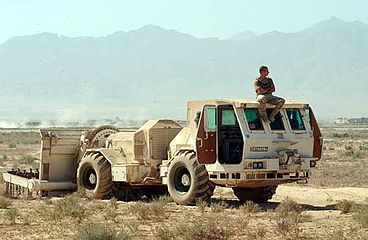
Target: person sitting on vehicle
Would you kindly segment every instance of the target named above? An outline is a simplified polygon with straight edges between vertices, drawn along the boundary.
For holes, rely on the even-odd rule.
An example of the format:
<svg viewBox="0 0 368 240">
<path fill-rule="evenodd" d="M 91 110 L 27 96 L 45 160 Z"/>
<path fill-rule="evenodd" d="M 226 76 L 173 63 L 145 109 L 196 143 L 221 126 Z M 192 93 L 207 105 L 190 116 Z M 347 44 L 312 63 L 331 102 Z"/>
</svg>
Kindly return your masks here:
<svg viewBox="0 0 368 240">
<path fill-rule="evenodd" d="M 284 104 L 285 100 L 282 98 L 272 95 L 273 92 L 275 92 L 275 86 L 272 79 L 268 77 L 269 71 L 267 66 L 261 66 L 259 70 L 260 76 L 255 80 L 254 85 L 255 91 L 257 95 L 256 99 L 259 103 L 259 109 L 261 117 L 266 123 L 272 122 L 275 120 L 275 116 L 277 115 Z M 267 103 L 273 105 L 275 105 L 275 107 L 269 117 L 267 114 L 266 109 L 266 105 Z"/>
</svg>

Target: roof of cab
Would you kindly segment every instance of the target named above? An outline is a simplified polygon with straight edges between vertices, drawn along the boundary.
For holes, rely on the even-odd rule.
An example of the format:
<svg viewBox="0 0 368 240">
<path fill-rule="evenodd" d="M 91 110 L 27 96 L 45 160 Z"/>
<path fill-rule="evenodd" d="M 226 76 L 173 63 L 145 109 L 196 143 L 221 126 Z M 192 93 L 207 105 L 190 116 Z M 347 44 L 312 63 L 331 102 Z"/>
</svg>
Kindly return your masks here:
<svg viewBox="0 0 368 240">
<path fill-rule="evenodd" d="M 259 107 L 259 102 L 254 99 L 233 99 L 229 98 L 231 99 L 210 99 L 194 100 L 188 101 L 188 107 L 192 108 L 193 107 L 199 107 L 205 105 L 220 105 L 229 104 L 234 105 L 237 107 L 246 107 L 244 106 L 251 107 Z M 292 100 L 286 100 L 284 106 L 284 108 L 304 108 L 309 106 L 309 104 L 305 102 L 296 101 Z"/>
</svg>

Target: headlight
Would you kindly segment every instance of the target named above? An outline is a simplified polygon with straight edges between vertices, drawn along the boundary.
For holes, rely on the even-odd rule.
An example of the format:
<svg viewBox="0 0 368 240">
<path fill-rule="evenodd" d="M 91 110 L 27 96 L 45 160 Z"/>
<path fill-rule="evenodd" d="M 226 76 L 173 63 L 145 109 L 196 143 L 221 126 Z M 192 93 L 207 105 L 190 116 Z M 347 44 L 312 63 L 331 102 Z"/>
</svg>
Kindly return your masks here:
<svg viewBox="0 0 368 240">
<path fill-rule="evenodd" d="M 313 168 L 316 166 L 316 161 L 312 160 L 311 162 L 310 160 L 310 167 Z"/>
</svg>

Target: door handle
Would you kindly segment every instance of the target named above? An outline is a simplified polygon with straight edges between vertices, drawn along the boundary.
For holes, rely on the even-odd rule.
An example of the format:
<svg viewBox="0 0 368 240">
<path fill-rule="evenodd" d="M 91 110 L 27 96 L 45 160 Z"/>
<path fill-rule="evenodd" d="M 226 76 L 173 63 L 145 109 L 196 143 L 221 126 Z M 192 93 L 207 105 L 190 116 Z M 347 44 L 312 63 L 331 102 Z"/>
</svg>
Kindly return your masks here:
<svg viewBox="0 0 368 240">
<path fill-rule="evenodd" d="M 197 138 L 197 141 L 200 141 L 200 145 L 199 143 L 198 146 L 199 148 L 203 147 L 203 139 L 201 138 Z"/>
</svg>

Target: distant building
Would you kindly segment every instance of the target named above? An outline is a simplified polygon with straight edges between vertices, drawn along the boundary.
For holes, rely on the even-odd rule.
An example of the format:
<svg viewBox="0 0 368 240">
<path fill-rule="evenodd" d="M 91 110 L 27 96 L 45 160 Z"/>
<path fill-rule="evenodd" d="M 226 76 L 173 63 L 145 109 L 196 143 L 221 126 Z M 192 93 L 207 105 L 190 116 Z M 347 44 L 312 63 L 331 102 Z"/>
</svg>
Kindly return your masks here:
<svg viewBox="0 0 368 240">
<path fill-rule="evenodd" d="M 335 124 L 348 124 L 349 123 L 347 118 L 338 118 L 335 120 Z"/>
<path fill-rule="evenodd" d="M 368 118 L 366 117 L 362 117 L 360 118 L 338 118 L 335 120 L 335 124 L 341 125 L 342 124 L 368 124 Z"/>
<path fill-rule="evenodd" d="M 360 118 L 352 118 L 348 119 L 348 122 L 351 124 L 368 124 L 368 118 L 364 117 Z"/>
</svg>

